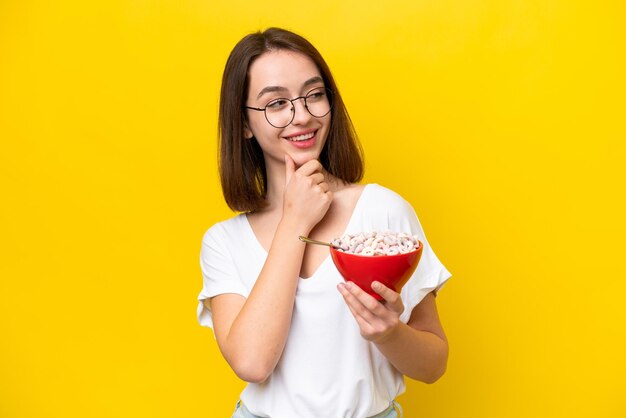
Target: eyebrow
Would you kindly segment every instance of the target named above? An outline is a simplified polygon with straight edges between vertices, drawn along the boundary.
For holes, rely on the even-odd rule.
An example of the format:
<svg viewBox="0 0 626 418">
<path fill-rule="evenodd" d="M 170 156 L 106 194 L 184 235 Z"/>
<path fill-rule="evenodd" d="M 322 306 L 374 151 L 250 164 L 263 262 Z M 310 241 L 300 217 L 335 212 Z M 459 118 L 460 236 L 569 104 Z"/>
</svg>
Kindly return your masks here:
<svg viewBox="0 0 626 418">
<path fill-rule="evenodd" d="M 257 99 L 261 98 L 265 94 L 273 92 L 285 92 L 288 90 L 286 87 L 278 86 L 267 86 L 262 89 L 257 96 Z M 316 76 L 311 78 L 304 82 L 302 86 L 305 87 L 324 81 L 321 76 Z"/>
</svg>

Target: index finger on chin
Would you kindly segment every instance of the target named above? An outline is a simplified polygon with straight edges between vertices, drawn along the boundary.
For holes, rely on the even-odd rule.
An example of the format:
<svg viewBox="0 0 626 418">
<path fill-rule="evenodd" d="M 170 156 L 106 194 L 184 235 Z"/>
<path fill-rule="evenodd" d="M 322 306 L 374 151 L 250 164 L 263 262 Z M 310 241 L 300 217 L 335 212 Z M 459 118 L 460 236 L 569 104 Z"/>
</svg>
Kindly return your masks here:
<svg viewBox="0 0 626 418">
<path fill-rule="evenodd" d="M 317 172 L 321 172 L 323 167 L 321 163 L 317 160 L 313 159 L 308 161 L 298 168 L 297 170 L 299 173 L 307 176 Z"/>
</svg>

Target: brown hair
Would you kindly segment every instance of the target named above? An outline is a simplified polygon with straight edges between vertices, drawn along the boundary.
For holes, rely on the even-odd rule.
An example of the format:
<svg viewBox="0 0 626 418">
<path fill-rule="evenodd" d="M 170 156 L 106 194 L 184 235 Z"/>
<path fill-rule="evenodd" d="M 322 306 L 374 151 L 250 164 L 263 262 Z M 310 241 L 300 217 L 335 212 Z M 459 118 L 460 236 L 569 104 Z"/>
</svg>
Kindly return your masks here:
<svg viewBox="0 0 626 418">
<path fill-rule="evenodd" d="M 239 41 L 230 54 L 223 73 L 219 113 L 219 167 L 222 189 L 227 204 L 232 210 L 245 212 L 258 210 L 266 205 L 265 198 L 267 183 L 267 177 L 263 153 L 255 138 L 244 139 L 244 125 L 246 121 L 246 115 L 243 108 L 248 92 L 250 65 L 263 53 L 273 50 L 287 50 L 304 54 L 315 63 L 322 76 L 325 86 L 332 91 L 331 125 L 325 145 L 320 154 L 320 162 L 330 174 L 346 182 L 352 183 L 362 180 L 364 168 L 362 150 L 352 123 L 329 68 L 317 49 L 304 38 L 292 32 L 277 28 L 271 28 L 264 31 L 250 34 Z"/>
</svg>

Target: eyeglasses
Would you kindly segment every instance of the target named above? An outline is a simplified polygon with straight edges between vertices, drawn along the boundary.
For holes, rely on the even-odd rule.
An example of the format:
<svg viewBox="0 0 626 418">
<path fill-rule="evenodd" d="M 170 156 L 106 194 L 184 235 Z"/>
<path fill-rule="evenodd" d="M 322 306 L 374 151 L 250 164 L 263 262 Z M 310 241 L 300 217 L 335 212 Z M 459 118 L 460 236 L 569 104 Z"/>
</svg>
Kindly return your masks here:
<svg viewBox="0 0 626 418">
<path fill-rule="evenodd" d="M 283 128 L 291 124 L 295 116 L 295 107 L 294 102 L 300 99 L 304 99 L 304 106 L 311 115 L 316 118 L 321 118 L 327 115 L 331 111 L 332 105 L 332 92 L 329 88 L 319 87 L 311 90 L 303 96 L 300 96 L 293 99 L 281 98 L 273 99 L 263 108 L 244 106 L 244 108 L 264 112 L 265 117 L 269 124 L 277 128 Z"/>
</svg>

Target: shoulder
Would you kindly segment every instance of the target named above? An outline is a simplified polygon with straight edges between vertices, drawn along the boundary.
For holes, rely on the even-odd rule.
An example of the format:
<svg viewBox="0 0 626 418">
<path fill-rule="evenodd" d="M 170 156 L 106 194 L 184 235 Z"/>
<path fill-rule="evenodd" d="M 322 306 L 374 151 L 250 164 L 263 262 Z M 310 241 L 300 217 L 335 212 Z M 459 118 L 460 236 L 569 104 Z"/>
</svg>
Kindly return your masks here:
<svg viewBox="0 0 626 418">
<path fill-rule="evenodd" d="M 383 231 L 387 230 L 398 231 L 412 231 L 416 229 L 418 224 L 417 217 L 413 208 L 400 194 L 384 186 L 373 183 L 366 186 L 358 202 L 350 225 L 350 229 L 357 232 L 364 231 Z"/>
<path fill-rule="evenodd" d="M 239 214 L 226 220 L 221 221 L 214 224 L 205 232 L 202 240 L 204 245 L 218 243 L 226 243 L 237 239 L 241 239 L 242 236 L 246 236 L 242 233 L 246 221 L 245 214 Z"/>
<path fill-rule="evenodd" d="M 366 189 L 364 191 L 364 196 L 367 201 L 368 207 L 383 207 L 390 212 L 399 211 L 403 212 L 408 210 L 413 211 L 413 209 L 409 202 L 404 199 L 401 195 L 389 188 L 375 183 L 372 183 L 367 185 Z"/>
</svg>

